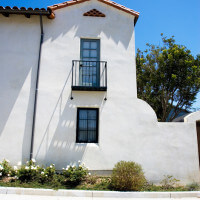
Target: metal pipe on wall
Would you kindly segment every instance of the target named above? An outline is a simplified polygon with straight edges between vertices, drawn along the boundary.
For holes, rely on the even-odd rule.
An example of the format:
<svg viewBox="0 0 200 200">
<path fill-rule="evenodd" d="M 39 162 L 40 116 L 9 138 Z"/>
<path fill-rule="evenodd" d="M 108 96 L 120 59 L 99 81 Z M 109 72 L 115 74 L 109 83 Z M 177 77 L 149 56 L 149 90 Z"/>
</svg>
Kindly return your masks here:
<svg viewBox="0 0 200 200">
<path fill-rule="evenodd" d="M 40 67 L 41 54 L 43 39 L 44 35 L 43 26 L 42 15 L 40 15 L 40 31 L 41 29 L 40 42 L 39 49 L 38 62 L 36 76 L 35 94 L 34 101 L 33 115 L 32 126 L 31 143 L 30 150 L 30 161 L 33 157 L 33 150 L 34 140 L 35 126 L 36 116 L 37 106 L 38 90 L 39 79 Z"/>
</svg>

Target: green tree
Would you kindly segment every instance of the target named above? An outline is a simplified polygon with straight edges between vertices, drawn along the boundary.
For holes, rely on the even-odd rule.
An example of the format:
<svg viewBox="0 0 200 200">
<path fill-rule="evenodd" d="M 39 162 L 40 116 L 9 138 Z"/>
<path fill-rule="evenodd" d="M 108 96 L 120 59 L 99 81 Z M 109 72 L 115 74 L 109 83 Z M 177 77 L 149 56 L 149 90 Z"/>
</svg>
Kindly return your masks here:
<svg viewBox="0 0 200 200">
<path fill-rule="evenodd" d="M 137 74 L 138 98 L 142 99 L 149 103 L 155 111 L 157 115 L 159 121 L 166 121 L 171 111 L 172 115 L 170 117 L 169 122 L 176 118 L 183 108 L 187 110 L 191 109 L 193 103 L 195 102 L 196 96 L 200 89 L 200 54 L 195 59 L 190 51 L 186 47 L 182 45 L 176 44 L 174 37 L 169 38 L 165 37 L 161 33 L 162 41 L 162 46 L 158 46 L 150 44 L 147 44 L 148 48 L 143 52 L 138 49 L 136 58 Z"/>
</svg>

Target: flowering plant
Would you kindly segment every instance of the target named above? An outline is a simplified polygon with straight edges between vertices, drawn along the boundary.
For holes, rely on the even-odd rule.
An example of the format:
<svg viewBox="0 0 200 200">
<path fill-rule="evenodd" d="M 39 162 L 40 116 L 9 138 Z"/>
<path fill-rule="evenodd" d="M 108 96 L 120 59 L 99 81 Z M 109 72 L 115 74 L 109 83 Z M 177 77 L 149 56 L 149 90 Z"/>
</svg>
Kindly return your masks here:
<svg viewBox="0 0 200 200">
<path fill-rule="evenodd" d="M 0 179 L 6 176 L 13 176 L 14 175 L 14 171 L 10 165 L 9 162 L 10 161 L 5 159 L 1 162 L 0 163 Z"/>
<path fill-rule="evenodd" d="M 78 165 L 79 166 L 71 165 L 73 166 L 68 165 L 65 169 L 64 167 L 62 173 L 63 174 L 65 178 L 64 183 L 64 184 L 69 185 L 78 185 L 88 174 L 88 169 L 82 164 L 81 166 L 80 161 Z"/>
<path fill-rule="evenodd" d="M 40 168 L 38 178 L 39 178 L 39 182 L 43 183 L 48 181 L 52 181 L 56 170 L 55 171 L 55 166 L 56 165 L 52 164 L 48 167 L 44 168 Z"/>
<path fill-rule="evenodd" d="M 35 163 L 36 163 L 35 159 L 31 159 L 33 160 L 27 161 L 26 165 L 22 165 L 21 168 L 17 170 L 17 176 L 20 181 L 27 182 L 34 180 L 36 178 L 37 174 L 40 169 L 40 168 L 37 164 L 37 167 Z"/>
</svg>

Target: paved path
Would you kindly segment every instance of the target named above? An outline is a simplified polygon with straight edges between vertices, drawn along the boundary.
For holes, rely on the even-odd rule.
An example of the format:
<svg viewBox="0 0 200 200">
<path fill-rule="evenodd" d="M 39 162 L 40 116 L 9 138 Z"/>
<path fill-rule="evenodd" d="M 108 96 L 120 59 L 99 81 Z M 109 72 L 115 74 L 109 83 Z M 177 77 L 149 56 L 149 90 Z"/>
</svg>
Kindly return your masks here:
<svg viewBox="0 0 200 200">
<path fill-rule="evenodd" d="M 0 194 L 0 200 L 153 200 L 154 198 L 106 198 L 88 197 L 66 197 L 58 196 L 60 197 L 52 196 L 48 196 L 30 195 L 26 195 L 8 194 Z M 200 198 L 192 198 L 188 197 L 190 198 L 156 198 L 158 200 L 199 200 Z"/>
</svg>

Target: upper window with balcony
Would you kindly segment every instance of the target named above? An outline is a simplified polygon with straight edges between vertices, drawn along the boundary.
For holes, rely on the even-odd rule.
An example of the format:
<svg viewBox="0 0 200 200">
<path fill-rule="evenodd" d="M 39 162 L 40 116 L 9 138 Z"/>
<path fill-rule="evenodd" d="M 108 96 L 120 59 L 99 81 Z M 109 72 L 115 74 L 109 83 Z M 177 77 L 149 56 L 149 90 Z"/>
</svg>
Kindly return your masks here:
<svg viewBox="0 0 200 200">
<path fill-rule="evenodd" d="M 98 39 L 81 39 L 80 56 L 80 60 L 73 60 L 72 73 L 72 90 L 81 90 L 106 91 L 107 89 L 107 62 L 103 61 L 100 61 L 100 40 Z"/>
</svg>

